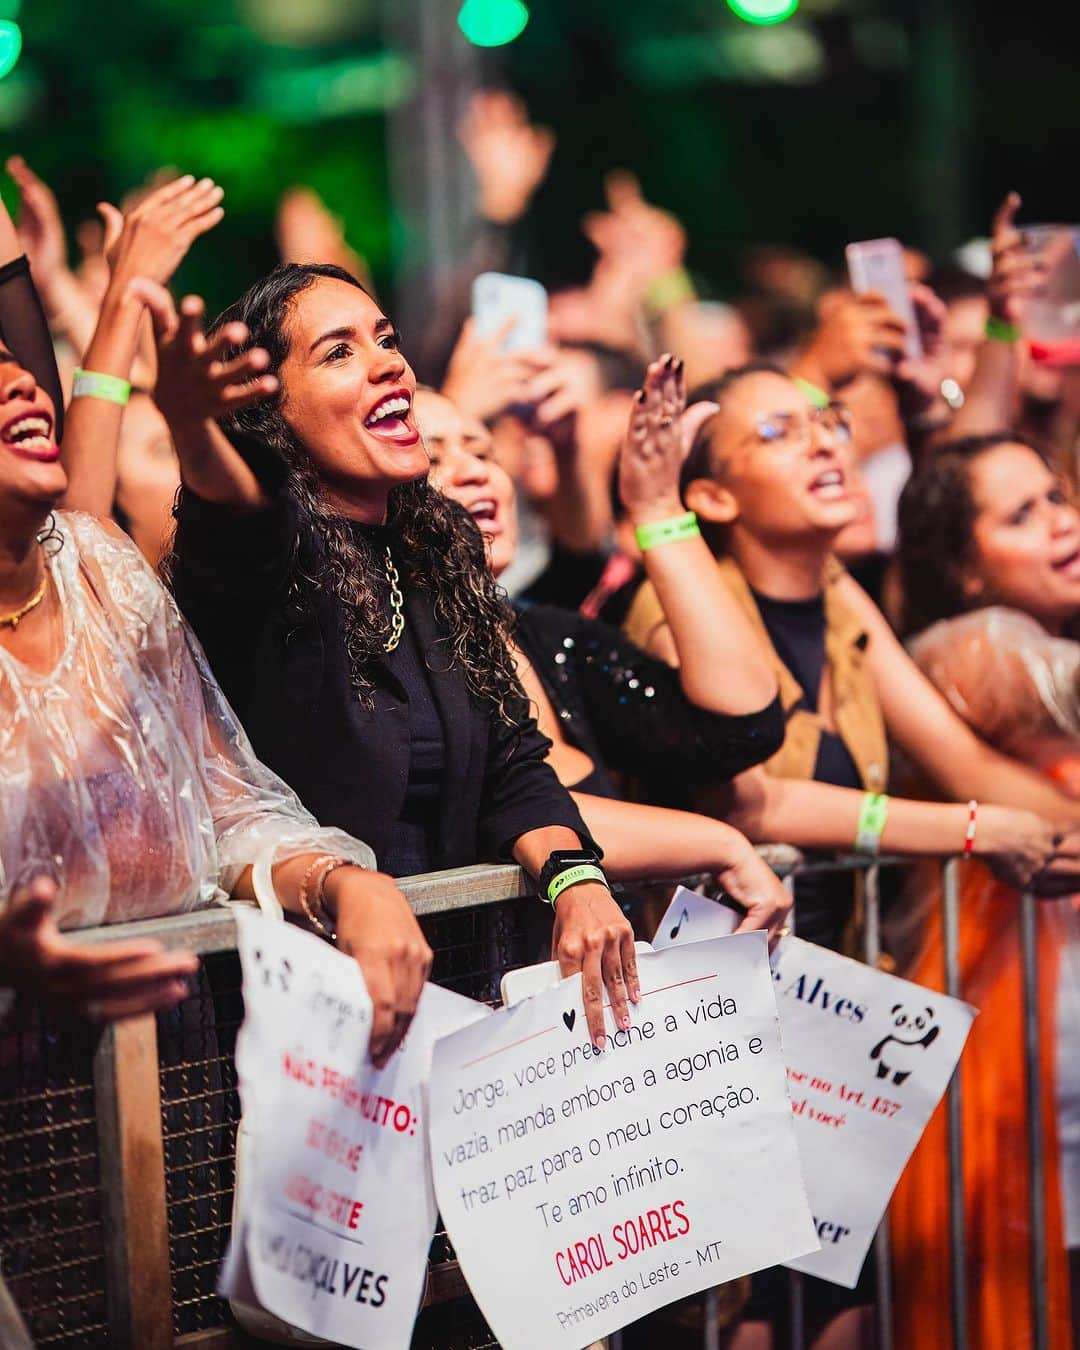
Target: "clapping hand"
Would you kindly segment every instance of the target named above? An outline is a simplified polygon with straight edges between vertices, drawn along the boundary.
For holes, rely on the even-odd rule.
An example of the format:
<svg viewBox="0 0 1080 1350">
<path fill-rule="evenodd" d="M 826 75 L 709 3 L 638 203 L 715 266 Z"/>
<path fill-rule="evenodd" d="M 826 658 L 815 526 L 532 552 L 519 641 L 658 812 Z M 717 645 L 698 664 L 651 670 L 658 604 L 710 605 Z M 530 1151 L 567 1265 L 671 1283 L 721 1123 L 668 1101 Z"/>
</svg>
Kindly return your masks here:
<svg viewBox="0 0 1080 1350">
<path fill-rule="evenodd" d="M 170 280 L 195 240 L 218 224 L 225 214 L 221 204 L 223 189 L 208 178 L 197 179 L 186 174 L 152 190 L 127 215 L 107 202 L 99 202 L 98 209 L 105 223 L 105 251 L 114 281 L 123 286 L 137 276 L 164 285 Z"/>
<path fill-rule="evenodd" d="M 173 430 L 214 421 L 273 395 L 278 389 L 277 377 L 266 373 L 270 355 L 263 349 L 253 346 L 232 357 L 230 351 L 249 339 L 248 327 L 238 322 L 226 324 L 208 341 L 203 331 L 204 303 L 198 296 L 188 296 L 182 301 L 179 312 L 164 285 L 138 277 L 130 283 L 129 292 L 143 302 L 151 313 L 158 355 L 158 376 L 155 399 Z"/>
</svg>

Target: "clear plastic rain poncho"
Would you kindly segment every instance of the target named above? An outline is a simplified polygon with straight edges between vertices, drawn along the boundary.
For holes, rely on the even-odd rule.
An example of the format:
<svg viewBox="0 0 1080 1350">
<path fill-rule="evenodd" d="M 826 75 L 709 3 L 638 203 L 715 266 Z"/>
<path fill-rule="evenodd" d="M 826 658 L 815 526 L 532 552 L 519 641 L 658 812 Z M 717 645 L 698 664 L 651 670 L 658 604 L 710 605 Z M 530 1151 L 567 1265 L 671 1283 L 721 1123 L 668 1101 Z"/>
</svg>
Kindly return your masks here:
<svg viewBox="0 0 1080 1350">
<path fill-rule="evenodd" d="M 1030 762 L 1032 744 L 1048 737 L 1074 745 L 1080 743 L 1080 643 L 1049 635 L 1033 617 L 1011 608 L 993 606 L 939 622 L 911 641 L 910 650 L 914 659 L 962 717 L 991 743 Z"/>
<path fill-rule="evenodd" d="M 58 537 L 45 543 L 65 625 L 61 657 L 51 672 L 38 675 L 0 646 L 0 907 L 7 905 L 14 887 L 43 872 L 55 877 L 60 889 L 58 921 L 65 929 L 176 913 L 226 899 L 244 868 L 254 864 L 254 886 L 264 905 L 276 906 L 270 871 L 272 864 L 304 852 L 328 852 L 374 867 L 372 850 L 340 831 L 320 827 L 283 781 L 259 761 L 173 601 L 133 545 L 110 534 L 88 515 L 57 513 Z"/>
<path fill-rule="evenodd" d="M 1011 756 L 1048 773 L 1069 795 L 1080 798 L 1080 642 L 1049 635 L 1033 617 L 1015 609 L 993 606 L 938 622 L 908 644 L 913 658 L 961 716 L 988 742 Z M 1041 949 L 1040 983 L 1054 978 L 1056 1103 L 1066 1246 L 1080 1246 L 1080 914 L 1080 896 L 1041 902 L 1037 910 L 1041 931 L 1052 932 L 1056 961 L 1048 962 L 1045 948 Z M 969 888 L 961 895 L 961 920 L 994 935 L 1003 925 L 992 884 L 978 892 Z"/>
</svg>

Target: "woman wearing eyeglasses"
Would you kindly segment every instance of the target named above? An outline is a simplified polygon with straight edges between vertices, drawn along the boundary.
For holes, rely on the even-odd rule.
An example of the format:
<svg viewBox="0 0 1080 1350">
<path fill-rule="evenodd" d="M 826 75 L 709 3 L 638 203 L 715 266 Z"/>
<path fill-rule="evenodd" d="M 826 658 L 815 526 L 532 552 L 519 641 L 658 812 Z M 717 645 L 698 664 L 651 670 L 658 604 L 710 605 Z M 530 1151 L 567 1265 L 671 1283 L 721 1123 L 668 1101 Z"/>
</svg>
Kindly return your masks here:
<svg viewBox="0 0 1080 1350">
<path fill-rule="evenodd" d="M 1035 773 L 984 744 L 912 663 L 878 609 L 831 555 L 835 540 L 856 514 L 848 413 L 775 367 L 752 364 L 729 372 L 706 392 L 715 409 L 699 426 L 681 474 L 682 500 L 699 519 L 724 577 L 771 653 L 786 719 L 784 746 L 762 767 L 706 789 L 694 803 L 758 840 L 788 841 L 804 847 L 933 855 L 980 853 L 999 874 L 1049 892 L 1073 887 L 1080 864 L 1079 806 Z M 869 1288 L 847 1291 L 808 1279 L 807 1314 L 818 1350 L 857 1346 L 868 1332 Z M 839 950 L 854 915 L 852 883 L 836 876 L 801 880 L 796 891 L 797 931 L 806 939 Z M 755 1276 L 753 1293 L 732 1350 L 771 1345 L 766 1324 L 785 1301 L 784 1272 Z M 889 740 L 896 742 L 952 802 L 905 801 L 886 797 Z M 633 600 L 625 627 L 638 644 L 671 659 L 670 632 L 656 592 L 645 582 Z"/>
</svg>

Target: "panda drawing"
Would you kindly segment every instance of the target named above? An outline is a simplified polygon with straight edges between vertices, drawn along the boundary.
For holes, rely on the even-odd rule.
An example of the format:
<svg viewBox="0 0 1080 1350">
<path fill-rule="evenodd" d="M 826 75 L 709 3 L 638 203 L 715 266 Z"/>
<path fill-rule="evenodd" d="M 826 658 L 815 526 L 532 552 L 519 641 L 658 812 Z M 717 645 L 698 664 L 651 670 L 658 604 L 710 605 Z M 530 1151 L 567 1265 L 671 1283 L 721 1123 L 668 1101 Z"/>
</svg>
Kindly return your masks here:
<svg viewBox="0 0 1080 1350">
<path fill-rule="evenodd" d="M 877 1062 L 876 1074 L 878 1078 L 887 1078 L 891 1075 L 895 1085 L 902 1085 L 920 1061 L 921 1055 L 937 1039 L 940 1028 L 933 1024 L 934 1012 L 929 1006 L 910 1014 L 901 1003 L 892 1007 L 894 1030 L 877 1043 L 870 1053 L 870 1059 Z"/>
</svg>

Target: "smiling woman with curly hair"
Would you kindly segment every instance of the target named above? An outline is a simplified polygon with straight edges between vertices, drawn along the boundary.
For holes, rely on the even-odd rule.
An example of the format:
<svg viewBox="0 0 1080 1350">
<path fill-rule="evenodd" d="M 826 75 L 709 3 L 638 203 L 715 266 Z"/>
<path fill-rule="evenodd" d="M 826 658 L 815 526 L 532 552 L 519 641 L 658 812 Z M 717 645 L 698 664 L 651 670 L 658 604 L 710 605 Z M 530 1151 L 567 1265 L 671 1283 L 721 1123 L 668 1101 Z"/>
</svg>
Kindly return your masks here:
<svg viewBox="0 0 1080 1350">
<path fill-rule="evenodd" d="M 174 549 L 168 568 L 176 595 L 262 757 L 288 780 L 320 821 L 346 827 L 371 843 L 381 868 L 396 876 L 511 857 L 560 891 L 553 942 L 566 974 L 583 969 L 586 1009 L 594 1040 L 603 1039 L 602 988 L 606 983 L 616 1020 L 628 1025 L 626 1001 L 637 993 L 631 929 L 601 878 L 595 848 L 570 797 L 545 762 L 547 743 L 530 715 L 506 645 L 508 616 L 485 564 L 482 536 L 470 516 L 427 486 L 428 458 L 413 417 L 414 378 L 392 324 L 355 278 L 333 265 L 287 265 L 257 283 L 218 320 L 208 341 L 200 334 L 201 303 L 190 298 L 177 318 L 166 295 L 145 288 L 160 338 L 158 400 L 172 427 L 184 477 Z"/>
</svg>

